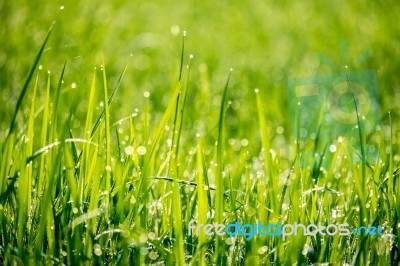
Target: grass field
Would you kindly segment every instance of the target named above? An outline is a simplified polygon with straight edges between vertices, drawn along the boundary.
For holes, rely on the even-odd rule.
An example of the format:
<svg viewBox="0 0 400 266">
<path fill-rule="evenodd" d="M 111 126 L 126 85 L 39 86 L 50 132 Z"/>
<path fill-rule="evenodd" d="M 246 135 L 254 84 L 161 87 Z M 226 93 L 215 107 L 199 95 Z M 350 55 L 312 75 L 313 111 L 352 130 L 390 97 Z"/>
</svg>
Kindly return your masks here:
<svg viewBox="0 0 400 266">
<path fill-rule="evenodd" d="M 282 265 L 398 265 L 400 261 L 400 188 L 400 123 L 400 59 L 400 6 L 396 1 L 370 2 L 337 0 L 325 2 L 263 1 L 114 1 L 109 3 L 98 1 L 18 1 L 0 1 L 0 264 L 11 265 Z M 308 141 L 301 140 L 305 106 L 298 107 L 288 91 L 292 78 L 322 77 L 327 75 L 344 75 L 351 92 L 348 101 L 355 120 L 348 136 L 336 136 L 328 141 L 319 133 Z M 247 241 L 246 235 L 224 236 L 189 233 L 191 219 L 198 224 L 279 224 L 348 224 L 350 228 L 382 226 L 384 235 L 294 235 L 286 237 L 256 235 Z M 369 70 L 376 72 L 379 110 L 365 120 L 351 80 L 355 72 Z M 313 125 L 321 131 L 326 126 L 320 119 Z M 363 131 L 370 123 L 375 127 L 373 131 Z M 371 148 L 376 156 L 371 160 L 367 155 Z M 325 110 L 325 105 L 317 105 L 318 110 Z M 307 158 L 307 148 L 314 154 Z M 307 159 L 311 165 L 302 164 Z"/>
</svg>

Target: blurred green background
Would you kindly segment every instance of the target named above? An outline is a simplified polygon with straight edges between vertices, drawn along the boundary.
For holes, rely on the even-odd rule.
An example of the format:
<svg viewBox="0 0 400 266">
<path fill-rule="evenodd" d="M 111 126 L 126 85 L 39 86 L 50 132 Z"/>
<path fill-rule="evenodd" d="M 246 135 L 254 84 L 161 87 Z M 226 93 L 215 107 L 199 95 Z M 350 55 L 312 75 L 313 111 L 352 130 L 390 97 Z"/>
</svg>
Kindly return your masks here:
<svg viewBox="0 0 400 266">
<path fill-rule="evenodd" d="M 229 211 L 223 211 L 224 184 L 214 205 L 223 208 L 215 214 L 229 218 L 239 214 L 239 218 L 255 217 L 255 208 L 259 206 L 258 200 L 273 203 L 278 188 L 290 190 L 290 207 L 282 197 L 282 212 L 295 214 L 285 217 L 286 222 L 307 216 L 309 207 L 313 215 L 322 210 L 322 221 L 330 219 L 330 212 L 343 207 L 347 215 L 355 221 L 363 201 L 356 198 L 371 189 L 368 198 L 373 204 L 361 208 L 365 217 L 376 215 L 374 222 L 392 222 L 393 238 L 398 236 L 398 210 L 393 211 L 398 193 L 389 194 L 397 187 L 389 182 L 398 174 L 399 156 L 400 70 L 400 5 L 397 1 L 258 1 L 254 0 L 240 1 L 173 1 L 169 0 L 149 1 L 12 1 L 0 0 L 0 142 L 7 150 L 1 168 L 12 176 L 19 176 L 19 169 L 29 168 L 24 159 L 35 151 L 52 154 L 52 147 L 43 145 L 67 138 L 86 139 L 85 129 L 86 117 L 98 118 L 104 109 L 104 96 L 101 66 L 104 57 L 110 94 L 126 64 L 130 63 L 120 88 L 110 108 L 110 119 L 106 123 L 107 138 L 100 132 L 97 136 L 100 150 L 93 155 L 85 150 L 83 164 L 89 166 L 99 187 L 108 189 L 110 179 L 105 178 L 101 187 L 97 180 L 112 173 L 115 180 L 128 180 L 128 170 L 132 172 L 132 182 L 147 183 L 147 171 L 138 174 L 139 164 L 123 163 L 121 149 L 125 145 L 148 146 L 150 140 L 149 133 L 159 123 L 179 79 L 183 34 L 186 30 L 183 63 L 189 64 L 189 54 L 193 55 L 178 160 L 172 163 L 183 170 L 182 179 L 194 179 L 195 166 L 196 134 L 200 134 L 204 152 L 204 166 L 230 171 L 231 165 L 239 182 L 225 187 L 245 186 L 246 203 L 238 210 L 233 196 Z M 309 77 L 343 72 L 346 64 L 350 71 L 372 69 L 377 73 L 380 109 L 384 140 L 379 136 L 374 140 L 387 155 L 385 164 L 381 164 L 368 181 L 364 180 L 365 173 L 355 166 L 340 163 L 341 171 L 333 176 L 334 167 L 326 174 L 327 188 L 338 187 L 345 196 L 336 198 L 330 193 L 302 202 L 317 184 L 319 171 L 306 172 L 305 184 L 298 173 L 290 174 L 296 153 L 291 136 L 287 80 L 294 77 Z M 205 201 L 193 201 L 193 189 L 186 186 L 182 204 L 182 223 L 180 209 L 166 201 L 152 213 L 152 207 L 138 215 L 132 210 L 133 217 L 157 223 L 142 229 L 159 230 L 159 214 L 163 221 L 161 231 L 170 236 L 183 222 L 183 229 L 192 213 L 188 206 L 202 206 Z M 357 242 L 346 250 L 331 248 L 329 241 L 323 254 L 316 254 L 319 258 L 347 262 L 352 254 L 373 254 L 372 263 L 385 253 L 384 261 L 389 262 L 389 240 L 381 238 L 383 242 L 372 240 Z M 68 148 L 61 152 L 55 147 L 53 156 L 41 157 L 41 166 L 20 177 L 39 182 L 49 174 L 52 167 L 42 167 L 46 157 L 50 166 L 60 166 L 60 177 L 66 165 L 71 181 L 61 181 L 56 185 L 74 184 L 79 163 L 72 164 Z M 54 19 L 55 25 L 19 112 L 14 143 L 7 146 L 6 136 L 25 79 Z M 295 261 L 307 254 L 298 252 L 308 240 L 291 241 L 285 253 L 286 244 L 280 245 L 280 252 L 271 241 L 266 249 L 249 251 L 251 245 L 243 244 L 234 252 L 245 252 L 251 262 L 251 254 L 275 253 L 285 261 Z M 218 146 L 222 158 L 214 158 L 218 128 L 218 121 L 222 92 L 231 68 L 234 69 L 228 91 L 228 108 L 224 113 L 225 140 L 230 145 Z M 46 86 L 49 72 L 53 99 L 64 62 L 66 66 L 55 121 L 44 118 Z M 29 200 L 19 196 L 17 205 L 12 202 L 6 205 L 11 213 L 7 219 L 14 222 L 14 217 L 30 222 L 44 234 L 45 226 L 34 224 L 43 220 L 21 215 L 30 208 Z M 31 255 L 24 251 L 24 223 L 18 223 L 13 227 L 2 221 L 7 242 L 17 241 L 23 258 Z M 164 198 L 167 190 L 165 184 L 155 179 L 154 195 L 144 197 L 143 202 L 127 196 L 114 207 L 127 203 L 145 207 L 149 200 Z M 160 144 L 155 161 L 142 157 L 141 162 L 157 164 L 144 166 L 151 172 L 159 168 L 160 162 L 168 162 L 169 169 L 171 139 L 166 139 L 167 146 Z M 263 112 L 257 110 L 255 88 L 261 91 L 268 129 L 262 126 L 262 135 L 271 137 L 271 145 L 265 138 L 261 146 L 258 118 Z M 68 185 L 66 195 L 61 195 L 64 204 L 57 215 L 65 219 L 60 228 L 79 218 L 76 212 L 68 209 L 70 201 Z M 79 252 L 80 244 L 91 254 L 91 243 L 85 246 L 78 232 L 67 246 L 73 252 Z M 39 78 L 34 119 L 28 119 L 36 74 Z M 98 78 L 93 94 L 98 108 L 87 108 L 93 75 Z M 277 189 L 264 190 L 265 180 L 261 178 L 264 166 L 270 181 L 277 180 Z M 109 127 L 125 117 L 130 117 L 134 112 L 139 114 L 133 123 Z M 96 199 L 98 191 L 92 190 L 89 209 L 109 200 Z M 30 182 L 19 181 L 18 196 L 34 187 Z M 47 121 L 53 121 L 54 134 L 40 134 L 42 129 L 47 127 Z M 122 160 L 110 172 L 110 154 Z M 131 184 L 126 193 L 142 194 L 141 187 Z M 220 171 L 217 177 L 210 175 L 210 184 L 226 179 Z M 41 204 L 43 210 L 54 203 L 42 201 L 39 196 L 34 204 Z M 388 110 L 391 114 L 394 137 L 390 147 L 390 127 Z M 102 231 L 114 228 L 100 219 Z M 262 160 L 266 154 L 271 154 L 271 161 L 263 166 Z M 35 122 L 35 129 L 27 130 L 27 121 Z M 36 245 L 36 258 L 41 256 L 42 246 Z M 174 190 L 174 202 L 179 202 L 179 190 Z M 86 189 L 69 189 L 74 193 L 86 193 Z M 8 245 L 8 252 L 14 248 L 15 243 L 0 243 Z M 324 187 L 315 187 L 315 193 L 325 191 Z M 369 51 L 371 56 L 356 64 Z M 82 215 L 87 210 L 82 200 Z M 25 238 L 35 242 L 36 235 Z M 384 192 L 387 180 L 389 196 Z M 77 254 L 69 253 L 69 262 Z M 85 180 L 81 170 L 78 180 Z M 261 208 L 261 218 L 268 210 Z M 344 254 L 343 258 L 336 258 L 336 254 Z M 142 189 L 148 194 L 146 183 Z M 13 154 L 9 151 L 22 149 Z"/>
<path fill-rule="evenodd" d="M 43 77 L 50 69 L 55 84 L 65 61 L 67 64 L 61 103 L 66 113 L 76 109 L 81 113 L 85 113 L 90 81 L 94 67 L 100 68 L 101 56 L 104 55 L 110 83 L 115 84 L 118 76 L 127 62 L 131 61 L 112 112 L 115 121 L 143 107 L 143 91 L 150 91 L 150 106 L 154 115 L 163 111 L 169 99 L 171 89 L 177 82 L 180 62 L 182 31 L 187 30 L 185 45 L 185 65 L 189 54 L 193 54 L 189 102 L 196 112 L 188 112 L 186 128 L 210 136 L 215 135 L 217 107 L 220 103 L 219 98 L 230 68 L 234 69 L 229 97 L 232 102 L 227 121 L 230 135 L 250 139 L 258 130 L 255 121 L 255 104 L 254 88 L 260 88 L 266 102 L 269 124 L 273 127 L 282 126 L 286 136 L 290 135 L 290 122 L 287 105 L 286 80 L 290 77 L 304 77 L 330 73 L 343 72 L 339 42 L 344 39 L 347 43 L 345 62 L 352 70 L 373 69 L 377 72 L 383 121 L 387 122 L 387 111 L 392 110 L 394 119 L 398 118 L 400 103 L 400 80 L 398 73 L 400 66 L 400 31 L 399 22 L 400 6 L 397 1 L 255 1 L 166 1 L 0 1 L 0 75 L 1 133 L 7 130 L 16 101 L 28 71 L 52 21 L 57 18 L 57 22 L 41 61 Z M 357 66 L 352 64 L 369 49 L 373 55 Z M 323 54 L 338 66 L 333 68 L 318 59 L 317 53 Z M 157 119 L 152 116 L 151 123 L 157 123 Z M 65 6 L 58 16 L 60 6 Z M 77 116 L 77 128 L 81 122 Z M 74 82 L 77 88 L 70 88 Z"/>
</svg>

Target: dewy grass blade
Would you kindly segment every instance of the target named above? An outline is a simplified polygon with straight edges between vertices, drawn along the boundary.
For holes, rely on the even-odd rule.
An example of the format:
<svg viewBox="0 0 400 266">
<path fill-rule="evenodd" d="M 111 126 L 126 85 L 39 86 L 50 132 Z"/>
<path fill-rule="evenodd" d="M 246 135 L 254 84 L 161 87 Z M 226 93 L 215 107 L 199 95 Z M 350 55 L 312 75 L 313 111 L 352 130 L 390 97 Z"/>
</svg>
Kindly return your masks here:
<svg viewBox="0 0 400 266">
<path fill-rule="evenodd" d="M 18 98 L 14 113 L 10 124 L 9 131 L 7 136 L 7 140 L 9 138 L 10 134 L 12 134 L 15 128 L 16 124 L 17 115 L 19 111 L 22 107 L 21 107 L 23 100 L 24 99 L 31 80 L 38 64 L 40 60 L 47 43 L 49 39 L 55 23 L 54 21 L 53 23 L 49 29 L 40 49 L 30 70 L 24 84 L 22 88 L 22 90 Z"/>
<path fill-rule="evenodd" d="M 197 200 L 199 223 L 203 224 L 207 224 L 207 211 L 209 204 L 207 194 L 205 189 L 206 183 L 204 179 L 203 162 L 203 153 L 202 144 L 200 140 L 198 140 L 197 147 L 196 165 L 197 169 L 196 168 L 197 191 Z M 199 235 L 199 241 L 198 245 L 203 246 L 206 242 L 206 237 L 203 233 Z M 200 264 L 204 265 L 205 261 L 204 260 L 204 249 L 201 249 L 200 261 L 201 260 Z"/>
<path fill-rule="evenodd" d="M 43 118 L 41 130 L 41 145 L 42 147 L 46 146 L 48 135 L 48 125 L 51 124 L 50 117 L 50 89 L 51 83 L 50 76 L 50 72 L 48 72 L 47 75 L 47 79 L 46 94 L 44 107 L 43 114 Z M 38 188 L 39 194 L 43 194 L 43 187 L 45 184 L 44 180 L 44 176 L 43 174 L 39 174 L 38 179 Z M 40 166 L 39 173 L 42 173 L 45 167 L 45 159 L 46 158 L 42 157 L 40 162 Z"/>
<path fill-rule="evenodd" d="M 51 123 L 52 123 L 51 131 L 49 136 L 51 140 L 53 140 L 57 134 L 58 122 L 57 118 L 58 118 L 57 112 L 58 114 L 58 108 L 60 96 L 61 87 L 62 87 L 65 70 L 66 66 L 66 62 L 65 62 L 62 69 L 57 85 L 53 100 L 52 113 Z"/>
<path fill-rule="evenodd" d="M 355 186 L 359 188 L 358 190 L 360 201 L 360 225 L 363 221 L 364 215 L 366 215 L 365 210 L 365 195 L 367 190 L 366 183 L 366 170 L 367 160 L 365 152 L 365 145 L 362 126 L 360 118 L 360 114 L 358 104 L 355 93 L 352 86 L 348 71 L 348 66 L 345 67 L 346 73 L 346 77 L 352 96 L 356 113 L 357 119 L 357 123 L 359 139 L 361 158 L 361 174 L 360 183 Z M 355 169 L 354 174 L 356 177 L 360 175 Z M 357 183 L 357 178 L 356 181 Z"/>
<path fill-rule="evenodd" d="M 224 205 L 224 195 L 225 191 L 224 182 L 224 177 L 223 173 L 224 169 L 224 160 L 223 158 L 225 150 L 224 149 L 224 126 L 225 106 L 230 79 L 231 77 L 232 69 L 230 69 L 227 80 L 224 87 L 220 105 L 218 125 L 218 136 L 216 145 L 216 158 L 217 166 L 215 169 L 215 180 L 216 186 L 214 207 L 215 205 L 215 222 L 220 224 L 223 223 Z M 221 252 L 224 248 L 224 242 L 220 238 L 216 238 L 216 254 L 215 259 L 217 264 L 222 264 L 225 260 L 225 255 Z"/>
<path fill-rule="evenodd" d="M 391 113 L 390 110 L 388 114 L 389 116 L 390 137 L 389 139 L 390 151 L 389 155 L 388 182 L 388 192 L 389 202 L 393 208 L 395 205 L 396 199 L 395 201 L 396 196 L 394 193 L 394 184 L 393 155 L 394 151 L 393 150 L 393 127 L 392 122 Z M 400 193 L 400 189 L 398 189 L 397 192 L 397 199 L 399 199 Z M 400 213 L 400 208 L 397 207 L 398 206 L 400 206 L 400 205 L 398 202 L 396 207 L 399 213 Z"/>
<path fill-rule="evenodd" d="M 182 35 L 182 41 L 181 52 L 180 63 L 179 78 L 178 80 L 180 81 L 182 77 L 183 67 L 184 56 L 185 46 L 186 31 L 184 31 Z"/>
<path fill-rule="evenodd" d="M 112 103 L 116 94 L 118 91 L 121 85 L 122 80 L 128 67 L 129 63 L 129 61 L 125 66 L 119 77 L 117 82 L 109 98 L 104 101 L 108 103 L 108 105 L 109 107 Z M 98 118 L 97 118 L 96 122 L 91 131 L 91 137 L 92 139 L 94 135 L 98 129 L 99 126 L 102 120 L 102 119 L 106 113 L 106 109 L 104 108 L 102 111 L 102 112 Z M 93 80 L 93 82 L 91 92 L 95 87 L 95 80 Z M 103 64 L 103 72 L 105 69 L 104 62 L 102 62 Z M 104 74 L 103 76 L 103 82 L 104 80 Z"/>
<path fill-rule="evenodd" d="M 43 45 L 36 62 L 29 62 L 30 49 L 42 34 L 39 30 L 46 14 L 21 6 L 18 0 L 0 6 L 6 10 L 0 34 L 16 32 L 1 44 L 4 49 L 0 55 L 0 81 L 4 91 L 0 98 L 1 109 L 0 172 L 0 264 L 37 265 L 59 264 L 74 265 L 268 265 L 317 264 L 394 265 L 399 261 L 398 242 L 399 184 L 398 109 L 396 100 L 396 79 L 381 80 L 385 87 L 394 85 L 394 91 L 381 91 L 382 103 L 392 113 L 384 117 L 381 131 L 366 135 L 376 124 L 366 113 L 356 82 L 370 94 L 370 80 L 350 71 L 347 76 L 354 90 L 352 103 L 350 92 L 331 101 L 329 87 L 333 82 L 346 80 L 343 72 L 333 79 L 317 76 L 288 82 L 289 102 L 279 88 L 283 86 L 288 58 L 304 59 L 305 67 L 318 68 L 318 63 L 308 60 L 309 53 L 296 46 L 290 46 L 293 56 L 286 57 L 263 49 L 271 49 L 271 45 L 245 50 L 238 56 L 235 50 L 245 42 L 230 48 L 229 37 L 236 43 L 244 32 L 240 29 L 232 35 L 219 32 L 200 21 L 203 31 L 193 49 L 201 48 L 198 64 L 185 54 L 188 42 L 177 24 L 170 27 L 181 55 L 175 56 L 164 32 L 150 30 L 153 25 L 130 24 L 122 11 L 114 22 L 113 13 L 126 5 L 100 6 L 82 21 L 80 17 L 87 9 L 68 10 L 70 16 L 62 20 L 62 32 L 52 32 Z M 297 232 L 287 237 L 262 235 L 263 231 L 276 232 L 272 226 L 259 230 L 242 225 L 258 225 L 283 225 L 289 234 L 294 223 L 322 225 L 348 223 L 350 231 L 365 226 L 383 226 L 383 236 L 352 233 L 348 235 L 306 234 L 299 226 Z M 246 14 L 227 20 L 226 14 L 199 3 L 196 14 L 189 14 L 188 27 L 196 26 L 199 10 L 207 7 L 207 19 L 220 18 L 227 23 L 246 21 Z M 354 124 L 339 128 L 329 106 L 339 103 L 341 111 L 354 115 Z M 239 74 L 234 85 L 221 73 L 226 61 L 238 64 Z M 208 235 L 208 229 L 216 227 L 216 223 L 241 225 L 236 232 Z M 118 70 L 120 52 L 124 53 L 133 49 L 132 66 Z M 139 13 L 154 12 L 155 23 L 164 22 L 159 9 L 145 6 Z M 101 59 L 97 70 L 93 70 L 99 46 L 106 51 L 109 60 Z M 255 95 L 248 91 L 260 83 L 272 89 Z M 389 65 L 395 67 L 396 59 L 381 65 L 380 78 L 385 77 Z M 264 15 L 264 6 L 256 5 L 251 19 Z M 276 5 L 278 13 L 294 13 L 289 5 Z M 368 110 L 378 113 L 376 101 L 371 96 Z M 122 35 L 118 33 L 116 25 L 131 25 Z M 293 130 L 289 132 L 287 104 L 290 108 Z M 332 65 L 348 58 L 322 59 Z M 40 11 L 52 6 L 35 1 Z M 59 69 L 56 76 L 40 69 Z M 262 36 L 253 36 L 251 46 L 256 45 Z M 290 33 L 279 43 L 283 47 L 291 37 Z M 332 139 L 326 137 L 337 133 L 344 137 Z M 243 60 L 255 54 L 262 56 L 253 60 Z M 13 90 L 20 80 L 20 88 L 16 96 Z M 45 56 L 47 50 L 51 41 L 51 57 Z M 16 98 L 14 104 L 7 99 L 9 95 Z M 25 68 L 29 78 L 20 76 Z M 98 15 L 108 17 L 98 23 Z M 215 89 L 222 77 L 221 90 Z M 358 113 L 358 132 L 354 113 Z M 230 8 L 242 5 L 238 0 Z M 103 29 L 112 35 L 103 36 Z M 266 55 L 271 56 L 268 61 L 262 60 Z M 373 12 L 379 15 L 379 6 Z"/>
<path fill-rule="evenodd" d="M 29 243 L 29 234 L 31 227 L 31 220 L 32 192 L 32 182 L 33 168 L 32 164 L 26 164 L 22 170 L 21 168 L 21 176 L 19 177 L 18 184 L 19 187 L 18 192 L 18 201 L 19 205 L 18 218 L 18 248 L 23 251 L 25 243 Z M 27 158 L 33 151 L 34 136 L 35 116 L 35 106 L 36 94 L 38 86 L 38 77 L 37 75 L 33 92 L 30 112 L 27 131 L 24 142 L 25 142 L 25 154 Z"/>
<path fill-rule="evenodd" d="M 149 152 L 146 152 L 143 162 L 142 178 L 140 178 L 139 183 L 135 188 L 134 193 L 134 198 L 137 199 L 141 198 L 145 203 L 148 193 L 148 178 L 146 177 L 152 176 L 152 171 L 150 168 L 156 152 L 156 148 L 159 144 L 163 135 L 165 132 L 165 128 L 167 124 L 170 120 L 174 113 L 175 108 L 176 104 L 176 100 L 180 92 L 181 86 L 181 82 L 178 82 L 174 92 L 169 103 L 157 128 L 154 132 L 151 138 L 151 143 L 150 147 Z M 132 208 L 132 212 L 135 216 L 139 206 L 140 202 L 137 200 Z"/>
<path fill-rule="evenodd" d="M 104 206 L 102 207 L 106 208 L 106 212 L 105 216 L 107 221 L 109 220 L 109 213 L 108 211 L 110 206 L 109 206 L 111 190 L 111 140 L 110 117 L 109 105 L 108 92 L 108 86 L 106 74 L 106 70 L 104 60 L 102 57 L 102 67 L 104 95 L 105 125 L 106 144 L 105 148 L 106 160 L 106 171 L 105 176 L 106 190 L 107 194 L 105 197 Z"/>
<path fill-rule="evenodd" d="M 174 118 L 173 131 L 172 144 L 173 142 L 172 150 L 172 154 L 171 167 L 169 167 L 168 175 L 174 176 L 174 180 L 172 186 L 173 195 L 172 199 L 173 217 L 173 222 L 174 232 L 176 240 L 175 250 L 176 254 L 175 260 L 178 265 L 184 265 L 185 263 L 184 253 L 183 230 L 182 225 L 181 200 L 179 184 L 178 180 L 180 171 L 178 164 L 179 160 L 179 148 L 181 132 L 182 132 L 184 113 L 185 107 L 188 87 L 190 70 L 191 57 L 187 69 L 185 83 L 177 98 L 175 114 Z"/>
<path fill-rule="evenodd" d="M 266 122 L 264 106 L 263 105 L 260 93 L 258 89 L 255 90 L 256 94 L 257 108 L 260 130 L 260 134 L 264 156 L 264 164 L 266 176 L 264 186 L 268 184 L 269 190 L 269 201 L 273 210 L 277 212 L 279 210 L 278 203 L 280 203 L 276 200 L 276 196 L 278 191 L 278 185 L 275 179 L 274 168 L 272 157 L 270 150 L 271 149 L 270 138 Z"/>
</svg>

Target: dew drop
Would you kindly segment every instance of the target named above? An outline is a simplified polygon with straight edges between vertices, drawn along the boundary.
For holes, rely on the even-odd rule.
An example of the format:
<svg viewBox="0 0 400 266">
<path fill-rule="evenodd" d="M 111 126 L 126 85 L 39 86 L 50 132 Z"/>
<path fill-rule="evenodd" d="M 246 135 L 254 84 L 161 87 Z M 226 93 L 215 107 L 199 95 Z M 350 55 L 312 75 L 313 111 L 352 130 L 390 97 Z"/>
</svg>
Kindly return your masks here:
<svg viewBox="0 0 400 266">
<path fill-rule="evenodd" d="M 132 155 L 134 151 L 134 148 L 131 146 L 127 146 L 125 149 L 125 153 L 128 155 Z"/>
<path fill-rule="evenodd" d="M 152 260 L 156 260 L 159 256 L 157 252 L 152 251 L 152 252 L 149 253 L 149 258 Z"/>
<path fill-rule="evenodd" d="M 234 237 L 230 237 L 225 240 L 225 241 L 227 245 L 232 245 L 236 242 L 235 241 Z"/>
<path fill-rule="evenodd" d="M 261 255 L 268 251 L 268 247 L 267 246 L 263 246 L 258 249 L 258 253 Z"/>
<path fill-rule="evenodd" d="M 179 34 L 180 30 L 180 29 L 179 25 L 173 25 L 170 30 L 172 35 L 175 36 L 177 36 Z"/>
<path fill-rule="evenodd" d="M 240 143 L 242 144 L 240 145 L 244 147 L 248 146 L 249 142 L 247 139 L 242 139 Z"/>
<path fill-rule="evenodd" d="M 143 247 L 140 249 L 140 253 L 143 255 L 147 255 L 149 252 L 147 248 Z"/>
<path fill-rule="evenodd" d="M 101 256 L 102 254 L 101 246 L 99 244 L 95 244 L 94 247 L 94 252 L 96 256 Z"/>
<path fill-rule="evenodd" d="M 150 240 L 154 240 L 156 237 L 155 233 L 154 232 L 150 232 L 148 233 L 148 237 Z"/>
<path fill-rule="evenodd" d="M 148 238 L 147 234 L 141 234 L 139 237 L 140 244 L 141 243 L 146 243 L 148 239 Z"/>
<path fill-rule="evenodd" d="M 131 196 L 130 201 L 131 205 L 132 204 L 136 203 L 136 200 L 134 196 Z"/>
<path fill-rule="evenodd" d="M 138 154 L 141 155 L 145 155 L 147 150 L 146 151 L 146 147 L 142 146 L 139 146 L 137 149 Z"/>
<path fill-rule="evenodd" d="M 337 150 L 337 147 L 333 144 L 329 146 L 329 150 L 332 154 L 333 153 Z"/>
</svg>

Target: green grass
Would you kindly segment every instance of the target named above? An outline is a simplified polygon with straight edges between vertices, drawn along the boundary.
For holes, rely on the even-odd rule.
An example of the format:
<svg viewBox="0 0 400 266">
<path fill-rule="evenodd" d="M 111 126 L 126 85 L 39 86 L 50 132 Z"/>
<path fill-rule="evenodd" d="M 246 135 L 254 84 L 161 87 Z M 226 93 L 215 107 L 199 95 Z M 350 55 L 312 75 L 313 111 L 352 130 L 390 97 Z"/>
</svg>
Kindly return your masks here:
<svg viewBox="0 0 400 266">
<path fill-rule="evenodd" d="M 288 2 L 269 4 L 258 1 L 231 3 L 205 1 L 204 3 L 163 1 L 144 3 L 103 3 L 93 10 L 92 2 L 66 4 L 62 13 L 56 4 L 38 1 L 37 6 L 22 1 L 0 3 L 2 28 L 0 50 L 0 116 L 0 264 L 43 265 L 51 264 L 168 265 L 304 265 L 322 263 L 358 265 L 394 265 L 399 262 L 400 166 L 399 142 L 400 88 L 398 74 L 400 50 L 394 44 L 399 32 L 395 17 L 400 7 L 393 1 L 389 7 L 371 3 L 341 3 L 340 7 L 313 1 L 300 5 Z M 297 125 L 292 137 L 285 84 L 287 77 L 343 72 L 343 63 L 351 65 L 349 71 L 372 68 L 378 73 L 381 113 L 381 131 L 365 134 L 356 103 L 358 129 L 354 135 L 360 145 L 356 162 L 349 159 L 354 151 L 349 139 L 335 140 L 336 150 L 331 152 L 317 137 L 310 145 L 329 154 L 330 161 L 324 166 L 323 156 L 312 161 L 315 168 L 300 167 L 306 148 L 298 141 L 300 133 L 298 117 L 294 118 Z M 225 237 L 188 234 L 188 224 L 193 218 L 202 223 L 270 223 L 337 224 L 347 222 L 351 227 L 383 225 L 385 236 L 291 236 L 287 238 L 257 236 L 248 241 L 243 236 Z M 380 156 L 376 162 L 365 161 L 365 150 L 370 143 L 377 147 Z M 370 47 L 375 53 L 358 65 L 353 63 Z M 347 55 L 344 51 L 343 38 L 348 40 Z M 319 62 L 314 53 L 326 53 Z"/>
</svg>

